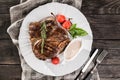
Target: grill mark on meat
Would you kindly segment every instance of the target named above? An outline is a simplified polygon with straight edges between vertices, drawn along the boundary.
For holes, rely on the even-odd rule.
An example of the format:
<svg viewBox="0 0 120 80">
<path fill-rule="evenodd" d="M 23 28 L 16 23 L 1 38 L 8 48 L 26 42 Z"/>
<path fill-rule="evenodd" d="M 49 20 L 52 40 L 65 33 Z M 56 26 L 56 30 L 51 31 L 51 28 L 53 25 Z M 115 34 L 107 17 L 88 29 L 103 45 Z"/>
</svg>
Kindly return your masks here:
<svg viewBox="0 0 120 80">
<path fill-rule="evenodd" d="M 63 41 L 58 45 L 58 47 L 60 51 L 61 52 L 67 45 L 70 41 L 71 40 L 67 39 Z"/>
<path fill-rule="evenodd" d="M 34 53 L 37 58 L 44 60 L 48 59 L 47 58 L 45 55 L 41 54 L 40 53 L 38 50 L 34 50 Z"/>
<path fill-rule="evenodd" d="M 38 22 L 31 22 L 29 26 L 29 30 L 36 31 L 41 28 L 39 27 L 40 25 L 40 23 Z"/>
<path fill-rule="evenodd" d="M 44 48 L 47 50 L 52 51 L 54 50 L 50 47 L 45 45 Z"/>
<path fill-rule="evenodd" d="M 57 46 L 58 45 L 53 45 L 53 43 L 46 43 L 45 45 L 53 49 L 54 50 L 56 50 Z"/>
<path fill-rule="evenodd" d="M 30 38 L 32 45 L 33 46 L 37 40 L 42 40 L 39 38 Z"/>
<path fill-rule="evenodd" d="M 58 54 L 55 54 L 59 52 L 57 50 L 53 50 L 51 51 L 47 50 L 43 53 L 46 53 L 44 55 L 49 59 L 55 56 L 56 55 Z"/>
</svg>

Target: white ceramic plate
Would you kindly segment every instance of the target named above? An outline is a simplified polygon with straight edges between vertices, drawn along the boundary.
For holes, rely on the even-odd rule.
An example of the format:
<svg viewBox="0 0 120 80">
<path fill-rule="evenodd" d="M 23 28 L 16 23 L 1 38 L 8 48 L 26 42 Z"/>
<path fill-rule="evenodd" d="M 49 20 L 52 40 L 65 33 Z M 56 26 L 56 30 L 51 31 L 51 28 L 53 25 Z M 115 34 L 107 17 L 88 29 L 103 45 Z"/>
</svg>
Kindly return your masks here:
<svg viewBox="0 0 120 80">
<path fill-rule="evenodd" d="M 40 6 L 37 8 L 31 11 L 25 18 L 20 29 L 19 40 L 19 44 L 21 52 L 25 60 L 29 66 L 38 72 L 46 75 L 57 76 L 62 76 L 70 73 L 80 68 L 85 62 L 88 59 L 91 48 L 92 42 L 92 33 L 88 22 L 84 15 L 77 9 L 71 6 L 66 4 L 59 3 L 53 2 L 55 3 L 50 3 Z M 65 15 L 67 17 L 73 18 L 71 19 L 72 23 L 76 23 L 78 27 L 80 27 L 87 31 L 88 33 L 88 35 L 84 37 L 81 37 L 82 41 L 82 47 L 83 47 L 79 54 L 78 54 L 76 58 L 64 64 L 61 64 L 61 63 L 57 65 L 52 64 L 51 62 L 45 61 L 40 60 L 36 58 L 32 50 L 32 45 L 31 47 L 29 32 L 28 34 L 29 28 L 28 29 L 30 22 L 33 22 L 41 20 L 41 19 L 51 15 L 51 11 L 52 12 L 55 14 L 60 14 L 58 13 Z M 63 59 L 63 55 L 60 55 L 61 62 Z"/>
</svg>

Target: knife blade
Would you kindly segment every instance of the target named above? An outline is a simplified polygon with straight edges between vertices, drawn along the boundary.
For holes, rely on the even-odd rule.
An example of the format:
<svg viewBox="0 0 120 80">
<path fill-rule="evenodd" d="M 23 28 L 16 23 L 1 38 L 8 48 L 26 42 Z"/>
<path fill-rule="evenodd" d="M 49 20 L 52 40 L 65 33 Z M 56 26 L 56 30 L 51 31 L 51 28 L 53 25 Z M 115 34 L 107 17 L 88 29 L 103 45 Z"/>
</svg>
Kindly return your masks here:
<svg viewBox="0 0 120 80">
<path fill-rule="evenodd" d="M 93 74 L 95 70 L 98 65 L 99 64 L 100 64 L 108 53 L 106 50 L 103 50 L 99 56 L 97 58 L 95 66 L 90 70 L 84 78 L 84 79 L 81 80 L 89 80 Z"/>
</svg>

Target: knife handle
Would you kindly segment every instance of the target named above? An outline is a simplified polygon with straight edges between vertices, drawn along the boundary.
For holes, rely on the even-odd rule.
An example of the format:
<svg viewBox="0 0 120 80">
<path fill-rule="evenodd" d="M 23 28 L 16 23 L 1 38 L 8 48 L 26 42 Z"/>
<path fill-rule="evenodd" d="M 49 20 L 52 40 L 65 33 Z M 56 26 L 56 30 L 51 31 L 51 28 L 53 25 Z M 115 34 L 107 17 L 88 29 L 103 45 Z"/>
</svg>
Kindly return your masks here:
<svg viewBox="0 0 120 80">
<path fill-rule="evenodd" d="M 83 80 L 90 80 L 93 74 L 94 73 L 89 72 Z"/>
</svg>

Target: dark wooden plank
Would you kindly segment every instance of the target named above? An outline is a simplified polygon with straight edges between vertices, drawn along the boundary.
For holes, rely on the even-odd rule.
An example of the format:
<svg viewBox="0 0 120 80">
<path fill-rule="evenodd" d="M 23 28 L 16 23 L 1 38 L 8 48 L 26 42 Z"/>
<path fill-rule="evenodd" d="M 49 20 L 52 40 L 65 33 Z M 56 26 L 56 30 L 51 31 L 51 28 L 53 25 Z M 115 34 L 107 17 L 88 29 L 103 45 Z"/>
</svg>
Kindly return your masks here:
<svg viewBox="0 0 120 80">
<path fill-rule="evenodd" d="M 20 0 L 0 0 L 0 3 L 19 3 Z"/>
<path fill-rule="evenodd" d="M 83 0 L 82 10 L 81 11 L 85 14 L 120 14 L 120 7 L 119 9 L 120 5 L 120 0 Z"/>
<path fill-rule="evenodd" d="M 88 22 L 93 23 L 91 24 L 95 23 L 99 23 L 101 24 L 108 23 L 120 23 L 120 15 L 85 15 L 88 20 Z"/>
<path fill-rule="evenodd" d="M 93 43 L 93 47 L 98 48 L 111 49 L 120 49 L 120 45 L 119 47 L 120 43 L 120 40 L 94 40 Z"/>
<path fill-rule="evenodd" d="M 0 80 L 21 80 L 21 69 L 20 65 L 0 65 Z"/>
<path fill-rule="evenodd" d="M 109 58 L 105 57 L 105 58 L 101 64 L 104 64 L 115 65 L 113 64 L 117 65 L 115 64 L 120 65 L 120 56 L 119 58 L 120 54 L 118 57 L 111 56 L 115 58 Z M 110 53 L 109 52 L 109 54 L 110 54 Z"/>
<path fill-rule="evenodd" d="M 0 21 L 1 25 L 0 23 L 0 28 L 4 28 L 5 25 L 8 26 L 10 25 L 10 14 L 0 14 Z"/>
<path fill-rule="evenodd" d="M 116 65 L 120 65 L 120 49 L 108 49 L 107 52 L 108 50 L 108 55 L 105 57 L 101 64 L 103 64 L 106 65 L 104 64 L 114 65 L 112 64 Z"/>
<path fill-rule="evenodd" d="M 19 3 L 19 0 L 0 0 L 0 14 L 8 14 L 9 13 L 9 9 L 10 7 L 15 5 Z"/>
<path fill-rule="evenodd" d="M 98 68 L 98 72 L 99 70 L 100 77 L 107 78 L 120 78 L 120 65 L 99 65 Z"/>
<path fill-rule="evenodd" d="M 91 24 L 91 28 L 93 32 L 93 35 L 94 39 L 120 39 L 120 23 L 109 23 L 105 24 Z"/>
<path fill-rule="evenodd" d="M 102 78 L 99 80 L 120 80 L 120 78 Z"/>
<path fill-rule="evenodd" d="M 0 40 L 0 64 L 19 64 L 20 63 L 17 49 L 10 40 Z"/>
<path fill-rule="evenodd" d="M 1 22 L 0 27 L 0 39 L 9 39 L 9 35 L 7 33 L 7 29 L 10 25 L 10 15 L 8 14 L 1 14 L 0 17 L 0 24 Z"/>
</svg>

